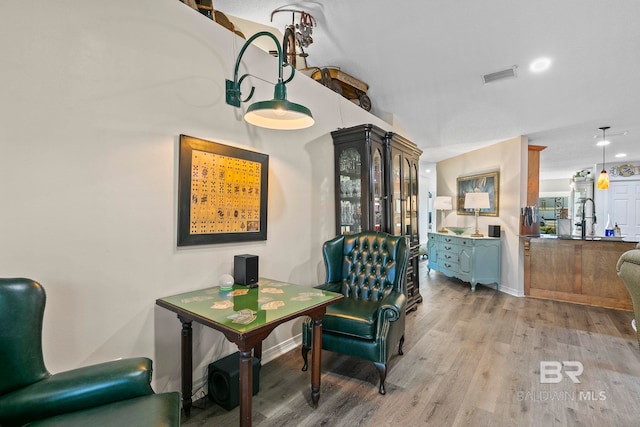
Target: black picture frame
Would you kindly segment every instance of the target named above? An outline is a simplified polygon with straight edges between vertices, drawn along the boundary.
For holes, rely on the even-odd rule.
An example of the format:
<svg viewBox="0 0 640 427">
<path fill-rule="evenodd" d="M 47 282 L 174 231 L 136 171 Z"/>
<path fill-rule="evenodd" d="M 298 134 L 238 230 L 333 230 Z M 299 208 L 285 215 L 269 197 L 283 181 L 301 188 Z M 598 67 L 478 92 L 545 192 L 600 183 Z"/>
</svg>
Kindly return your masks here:
<svg viewBox="0 0 640 427">
<path fill-rule="evenodd" d="M 182 246 L 267 240 L 268 155 L 180 134 L 179 145 L 178 202 L 178 230 L 177 245 Z"/>
</svg>

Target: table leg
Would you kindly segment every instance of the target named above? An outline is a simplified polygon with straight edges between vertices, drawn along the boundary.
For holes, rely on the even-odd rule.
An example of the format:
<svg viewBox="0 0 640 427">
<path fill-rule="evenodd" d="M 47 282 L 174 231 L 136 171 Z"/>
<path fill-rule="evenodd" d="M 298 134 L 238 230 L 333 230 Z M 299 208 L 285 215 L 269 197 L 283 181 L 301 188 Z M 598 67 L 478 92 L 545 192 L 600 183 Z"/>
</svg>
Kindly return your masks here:
<svg viewBox="0 0 640 427">
<path fill-rule="evenodd" d="M 182 387 L 182 398 L 183 408 L 186 416 L 189 416 L 192 405 L 191 393 L 192 393 L 192 329 L 192 322 L 185 320 L 179 316 L 178 317 L 182 324 L 181 339 L 181 365 Z"/>
<path fill-rule="evenodd" d="M 311 395 L 314 408 L 317 408 L 320 392 L 321 361 L 322 341 L 322 314 L 318 317 L 313 317 L 312 344 L 312 361 L 311 384 Z"/>
<path fill-rule="evenodd" d="M 241 350 L 240 353 L 240 403 L 240 425 L 243 427 L 250 427 L 252 420 L 252 382 L 253 360 L 251 348 L 247 350 Z"/>
<path fill-rule="evenodd" d="M 262 354 L 262 341 L 260 341 L 254 345 L 253 356 L 260 360 L 261 360 Z"/>
</svg>

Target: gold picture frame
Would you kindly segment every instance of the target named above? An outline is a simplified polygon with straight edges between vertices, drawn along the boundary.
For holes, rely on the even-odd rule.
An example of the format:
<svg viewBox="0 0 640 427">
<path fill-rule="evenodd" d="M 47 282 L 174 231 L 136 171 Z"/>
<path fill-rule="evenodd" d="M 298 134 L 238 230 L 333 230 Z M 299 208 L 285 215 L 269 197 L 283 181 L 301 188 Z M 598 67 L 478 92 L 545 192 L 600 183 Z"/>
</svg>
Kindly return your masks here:
<svg viewBox="0 0 640 427">
<path fill-rule="evenodd" d="M 499 179 L 500 175 L 498 171 L 461 177 L 457 177 L 457 214 L 462 215 L 475 215 L 474 209 L 464 209 L 464 202 L 466 193 L 471 192 L 484 192 L 489 193 L 490 208 L 486 209 L 480 209 L 479 216 L 499 216 Z"/>
</svg>

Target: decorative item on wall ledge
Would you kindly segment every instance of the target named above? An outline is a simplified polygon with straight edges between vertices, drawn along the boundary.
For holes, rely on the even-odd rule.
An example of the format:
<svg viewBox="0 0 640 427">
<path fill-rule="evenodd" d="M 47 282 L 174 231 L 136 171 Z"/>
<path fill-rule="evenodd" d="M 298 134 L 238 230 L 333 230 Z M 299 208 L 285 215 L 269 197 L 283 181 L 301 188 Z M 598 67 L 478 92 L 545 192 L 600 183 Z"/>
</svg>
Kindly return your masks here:
<svg viewBox="0 0 640 427">
<path fill-rule="evenodd" d="M 263 240 L 267 238 L 268 155 L 221 144 L 180 134 L 180 146 L 178 198 L 178 246 Z"/>
<path fill-rule="evenodd" d="M 481 216 L 499 216 L 499 171 L 493 172 L 461 177 L 457 177 L 457 214 L 462 215 L 475 215 L 475 209 L 465 208 L 465 194 L 471 192 L 488 193 L 489 201 L 489 207 L 480 209 L 478 214 Z"/>
<path fill-rule="evenodd" d="M 631 164 L 623 164 L 617 166 L 611 167 L 609 173 L 613 177 L 620 177 L 627 178 L 632 177 L 637 180 L 637 175 L 640 175 L 640 166 L 635 166 Z"/>
</svg>

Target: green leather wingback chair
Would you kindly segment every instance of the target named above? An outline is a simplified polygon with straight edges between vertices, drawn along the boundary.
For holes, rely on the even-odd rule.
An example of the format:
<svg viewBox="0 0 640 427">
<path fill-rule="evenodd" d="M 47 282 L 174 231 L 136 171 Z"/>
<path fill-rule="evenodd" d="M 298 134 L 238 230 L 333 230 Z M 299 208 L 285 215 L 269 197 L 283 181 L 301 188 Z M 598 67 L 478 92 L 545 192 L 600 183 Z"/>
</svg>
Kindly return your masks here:
<svg viewBox="0 0 640 427">
<path fill-rule="evenodd" d="M 322 349 L 358 357 L 374 362 L 380 376 L 379 394 L 385 394 L 384 384 L 386 377 L 388 364 L 397 345 L 398 354 L 402 355 L 402 347 L 404 342 L 406 294 L 406 274 L 408 259 L 408 252 L 405 238 L 381 232 L 368 231 L 357 234 L 341 235 L 323 244 L 323 253 L 327 276 L 326 283 L 316 288 L 341 293 L 346 297 L 334 304 L 328 306 L 322 322 Z M 303 324 L 302 344 L 303 370 L 308 368 L 307 356 L 312 344 L 312 321 L 308 318 Z"/>
<path fill-rule="evenodd" d="M 151 359 L 141 357 L 119 360 L 81 368 L 52 375 L 47 370 L 44 363 L 42 349 L 42 329 L 46 295 L 42 285 L 32 280 L 21 278 L 0 279 L 0 426 L 5 427 L 21 426 L 26 424 L 41 426 L 118 426 L 180 426 L 180 406 L 179 393 L 154 394 L 150 384 L 152 369 Z"/>
<path fill-rule="evenodd" d="M 637 338 L 640 347 L 640 334 L 638 331 L 638 323 L 640 320 L 640 244 L 638 244 L 635 249 L 630 250 L 622 254 L 617 263 L 616 267 L 618 276 L 621 278 L 628 290 L 631 296 L 635 319 L 635 326 Z"/>
</svg>

